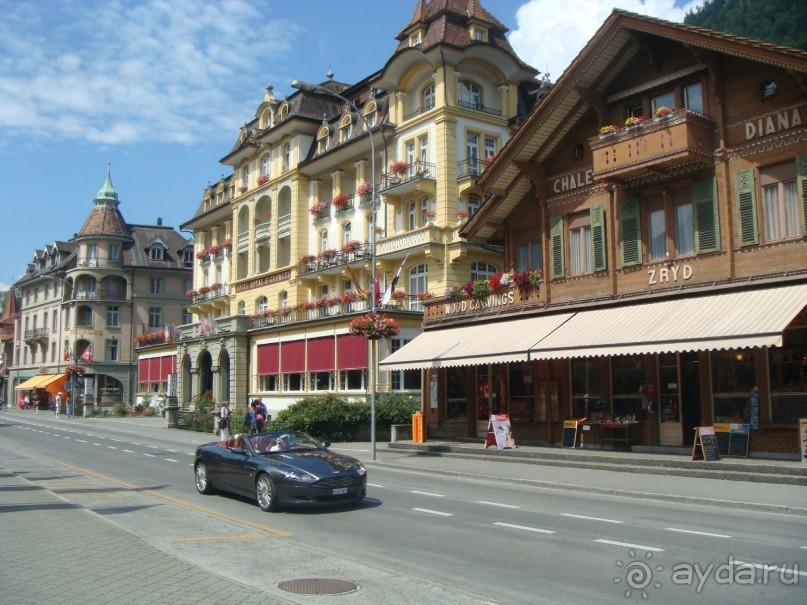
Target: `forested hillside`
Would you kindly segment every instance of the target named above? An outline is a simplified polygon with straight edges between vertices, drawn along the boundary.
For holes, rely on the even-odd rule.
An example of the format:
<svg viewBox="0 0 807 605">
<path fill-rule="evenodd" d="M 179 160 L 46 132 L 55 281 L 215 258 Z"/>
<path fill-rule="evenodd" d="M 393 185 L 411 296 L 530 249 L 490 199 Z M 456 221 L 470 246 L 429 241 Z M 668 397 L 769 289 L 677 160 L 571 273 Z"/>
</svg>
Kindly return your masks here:
<svg viewBox="0 0 807 605">
<path fill-rule="evenodd" d="M 702 8 L 688 14 L 684 20 L 685 24 L 697 26 L 712 30 L 733 34 L 786 46 L 807 50 L 807 3 L 803 0 L 707 0 Z"/>
</svg>

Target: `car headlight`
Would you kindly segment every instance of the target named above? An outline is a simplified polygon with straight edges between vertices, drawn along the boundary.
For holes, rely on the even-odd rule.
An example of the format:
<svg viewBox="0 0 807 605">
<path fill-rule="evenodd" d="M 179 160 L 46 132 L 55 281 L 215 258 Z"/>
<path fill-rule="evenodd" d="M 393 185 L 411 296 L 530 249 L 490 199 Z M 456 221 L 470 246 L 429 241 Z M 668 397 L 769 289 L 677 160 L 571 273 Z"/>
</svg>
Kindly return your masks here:
<svg viewBox="0 0 807 605">
<path fill-rule="evenodd" d="M 312 483 L 318 479 L 314 476 L 308 473 L 298 470 L 291 470 L 287 471 L 281 471 L 281 474 L 285 480 L 296 481 L 306 483 Z"/>
<path fill-rule="evenodd" d="M 360 476 L 364 476 L 366 473 L 366 467 L 360 462 L 355 462 L 353 465 L 354 469 Z"/>
</svg>

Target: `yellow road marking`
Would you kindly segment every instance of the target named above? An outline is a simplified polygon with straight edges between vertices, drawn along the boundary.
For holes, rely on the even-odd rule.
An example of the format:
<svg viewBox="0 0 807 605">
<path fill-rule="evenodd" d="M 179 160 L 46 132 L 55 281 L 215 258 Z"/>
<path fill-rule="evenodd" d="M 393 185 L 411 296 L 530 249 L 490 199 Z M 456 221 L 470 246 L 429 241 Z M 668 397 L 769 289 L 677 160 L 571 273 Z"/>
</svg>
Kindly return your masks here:
<svg viewBox="0 0 807 605">
<path fill-rule="evenodd" d="M 135 485 L 131 484 L 85 469 L 62 462 L 57 462 L 58 464 L 71 469 L 137 492 L 144 493 L 165 501 L 180 505 L 198 511 L 254 528 L 273 535 L 277 537 L 289 537 L 294 535 L 288 532 L 260 524 L 251 522 L 238 517 L 219 512 L 209 508 L 201 506 L 151 490 L 143 489 Z"/>
<path fill-rule="evenodd" d="M 179 538 L 172 538 L 172 541 L 178 542 L 191 541 L 223 540 L 238 539 L 250 539 L 265 538 L 265 535 L 234 535 L 232 536 L 215 536 L 201 537 Z"/>
</svg>

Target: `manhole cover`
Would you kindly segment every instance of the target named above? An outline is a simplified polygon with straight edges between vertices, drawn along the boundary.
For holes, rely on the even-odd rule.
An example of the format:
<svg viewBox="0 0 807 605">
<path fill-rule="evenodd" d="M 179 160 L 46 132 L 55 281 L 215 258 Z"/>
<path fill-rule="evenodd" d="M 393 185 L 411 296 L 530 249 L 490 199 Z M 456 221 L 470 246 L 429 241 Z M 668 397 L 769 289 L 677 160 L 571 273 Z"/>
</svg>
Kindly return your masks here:
<svg viewBox="0 0 807 605">
<path fill-rule="evenodd" d="M 288 592 L 313 595 L 340 594 L 353 591 L 358 588 L 355 583 L 343 580 L 323 578 L 314 578 L 312 579 L 298 579 L 282 582 L 277 584 L 278 588 Z"/>
</svg>

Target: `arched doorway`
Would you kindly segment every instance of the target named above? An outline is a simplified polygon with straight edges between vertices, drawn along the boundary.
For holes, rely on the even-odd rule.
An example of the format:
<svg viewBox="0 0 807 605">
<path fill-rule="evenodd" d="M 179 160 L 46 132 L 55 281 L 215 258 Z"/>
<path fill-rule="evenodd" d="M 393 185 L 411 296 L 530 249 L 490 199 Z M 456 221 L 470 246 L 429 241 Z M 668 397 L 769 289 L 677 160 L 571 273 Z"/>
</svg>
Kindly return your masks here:
<svg viewBox="0 0 807 605">
<path fill-rule="evenodd" d="M 186 353 L 183 357 L 181 367 L 181 382 L 180 386 L 181 390 L 180 394 L 184 404 L 188 404 L 192 398 L 191 362 L 190 356 Z"/>
<path fill-rule="evenodd" d="M 208 351 L 204 351 L 199 355 L 198 366 L 198 386 L 199 384 L 198 394 L 203 395 L 208 391 L 212 391 L 213 385 L 212 356 Z"/>
<path fill-rule="evenodd" d="M 219 376 L 220 378 L 218 387 L 217 400 L 218 402 L 230 401 L 230 358 L 227 350 L 223 349 L 220 354 L 219 365 Z"/>
</svg>

